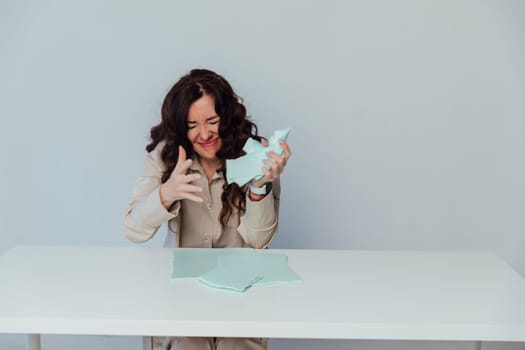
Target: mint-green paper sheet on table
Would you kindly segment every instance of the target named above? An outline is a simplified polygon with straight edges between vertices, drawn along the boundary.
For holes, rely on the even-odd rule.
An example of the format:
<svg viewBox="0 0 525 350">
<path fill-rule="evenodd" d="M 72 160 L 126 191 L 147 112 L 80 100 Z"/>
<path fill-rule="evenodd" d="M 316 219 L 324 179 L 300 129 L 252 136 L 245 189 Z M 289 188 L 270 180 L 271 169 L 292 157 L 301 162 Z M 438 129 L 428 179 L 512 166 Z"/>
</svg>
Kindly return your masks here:
<svg viewBox="0 0 525 350">
<path fill-rule="evenodd" d="M 221 255 L 233 253 L 236 251 L 242 251 L 243 248 L 206 249 L 197 248 L 179 248 L 173 251 L 173 260 L 172 279 L 188 278 L 197 278 L 216 267 L 218 255 Z"/>
<path fill-rule="evenodd" d="M 301 281 L 301 278 L 287 265 L 287 256 L 283 254 L 269 253 L 247 248 L 218 248 L 214 249 L 194 248 L 178 248 L 173 251 L 173 266 L 172 279 L 194 278 L 211 287 L 230 291 L 243 292 L 253 286 L 284 282 Z"/>
</svg>

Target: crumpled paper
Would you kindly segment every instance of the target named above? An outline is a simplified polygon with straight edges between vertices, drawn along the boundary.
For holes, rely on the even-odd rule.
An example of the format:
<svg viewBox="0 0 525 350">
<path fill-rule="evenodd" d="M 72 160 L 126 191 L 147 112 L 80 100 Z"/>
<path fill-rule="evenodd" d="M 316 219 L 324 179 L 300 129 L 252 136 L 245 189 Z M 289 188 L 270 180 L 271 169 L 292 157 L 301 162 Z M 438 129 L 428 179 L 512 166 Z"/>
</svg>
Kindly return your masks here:
<svg viewBox="0 0 525 350">
<path fill-rule="evenodd" d="M 253 179 L 258 180 L 264 176 L 261 169 L 264 167 L 264 160 L 269 159 L 267 152 L 273 151 L 282 157 L 284 155 L 284 151 L 279 143 L 280 139 L 286 141 L 291 130 L 291 128 L 284 129 L 276 130 L 269 140 L 269 144 L 266 148 L 260 143 L 250 137 L 244 145 L 243 150 L 247 154 L 236 159 L 230 160 L 226 160 L 227 183 L 236 183 L 240 186 L 242 186 Z"/>
</svg>

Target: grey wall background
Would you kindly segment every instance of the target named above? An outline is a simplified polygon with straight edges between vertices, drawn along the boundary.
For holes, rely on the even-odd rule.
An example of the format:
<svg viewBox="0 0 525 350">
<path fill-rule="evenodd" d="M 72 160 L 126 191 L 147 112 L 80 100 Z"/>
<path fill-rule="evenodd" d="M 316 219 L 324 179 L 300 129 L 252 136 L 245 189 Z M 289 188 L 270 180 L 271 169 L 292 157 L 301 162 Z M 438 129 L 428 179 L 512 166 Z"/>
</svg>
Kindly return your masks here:
<svg viewBox="0 0 525 350">
<path fill-rule="evenodd" d="M 170 86 L 192 67 L 205 67 L 218 71 L 230 81 L 265 135 L 287 126 L 294 127 L 289 140 L 294 153 L 283 179 L 281 227 L 273 248 L 314 248 L 428 250 L 479 250 L 496 252 L 525 276 L 525 163 L 523 159 L 525 122 L 525 1 L 407 1 L 205 1 L 185 3 L 170 1 L 25 1 L 0 1 L 0 100 L 2 165 L 0 175 L 0 253 L 21 244 L 132 245 L 122 235 L 122 219 L 134 180 L 140 175 L 150 127 L 159 120 L 161 102 Z M 161 235 L 148 244 L 161 245 L 164 229 Z"/>
</svg>

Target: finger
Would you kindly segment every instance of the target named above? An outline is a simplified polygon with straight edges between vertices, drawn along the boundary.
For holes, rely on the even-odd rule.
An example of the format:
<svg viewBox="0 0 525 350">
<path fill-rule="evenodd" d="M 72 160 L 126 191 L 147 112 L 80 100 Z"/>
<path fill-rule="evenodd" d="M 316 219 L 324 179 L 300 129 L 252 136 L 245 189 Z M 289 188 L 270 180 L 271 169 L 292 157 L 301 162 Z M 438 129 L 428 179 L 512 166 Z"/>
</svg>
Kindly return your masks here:
<svg viewBox="0 0 525 350">
<path fill-rule="evenodd" d="M 269 171 L 267 167 L 264 167 L 260 170 L 263 172 L 264 176 L 263 178 L 264 182 L 271 182 L 275 180 L 275 176 L 274 176 L 273 172 Z"/>
<path fill-rule="evenodd" d="M 179 174 L 186 174 L 192 163 L 192 159 L 187 159 L 181 163 L 178 163 L 175 168 L 174 171 L 174 173 Z"/>
<path fill-rule="evenodd" d="M 283 158 L 273 151 L 269 151 L 271 152 L 267 152 L 267 156 L 277 163 L 283 165 L 284 163 L 284 158 Z"/>
<path fill-rule="evenodd" d="M 265 147 L 267 147 L 269 145 L 269 141 L 267 139 L 263 138 L 262 137 L 261 144 Z"/>
<path fill-rule="evenodd" d="M 280 141 L 280 145 L 281 145 L 284 151 L 284 156 L 286 162 L 290 157 L 291 155 L 291 151 L 289 146 L 287 142 L 285 141 Z"/>
<path fill-rule="evenodd" d="M 183 192 L 179 195 L 184 198 L 192 201 L 201 203 L 204 202 L 203 198 L 200 197 L 190 193 L 184 192 Z"/>
<path fill-rule="evenodd" d="M 201 175 L 196 173 L 194 174 L 183 175 L 182 180 L 181 178 L 181 183 L 190 183 L 197 180 L 201 179 Z"/>
<path fill-rule="evenodd" d="M 177 174 L 186 174 L 191 165 L 192 161 L 191 159 L 186 159 L 186 151 L 183 146 L 179 146 L 179 157 L 176 164 L 174 169 L 173 172 Z"/>
<path fill-rule="evenodd" d="M 179 146 L 178 149 L 179 154 L 178 155 L 178 159 L 177 164 L 179 164 L 185 161 L 186 159 L 186 153 L 185 149 L 181 146 Z"/>
<path fill-rule="evenodd" d="M 187 157 L 185 149 L 181 146 L 179 144 L 178 149 L 178 159 L 175 167 L 174 172 L 178 174 L 181 173 L 181 168 L 188 160 L 185 158 Z M 184 169 L 187 170 L 187 169 L 188 168 Z"/>
<path fill-rule="evenodd" d="M 273 181 L 279 177 L 281 172 L 282 172 L 282 169 L 279 169 L 279 168 L 274 162 L 273 165 L 267 165 L 269 166 L 265 167 L 266 171 L 264 172 L 263 172 L 267 178 L 268 181 Z"/>
<path fill-rule="evenodd" d="M 280 163 L 267 159 L 265 160 L 264 161 L 265 166 L 266 165 L 269 172 L 278 174 L 282 172 L 282 163 Z"/>
<path fill-rule="evenodd" d="M 203 192 L 203 191 L 202 187 L 188 184 L 181 184 L 180 186 L 179 184 L 178 191 L 180 191 L 182 193 L 196 193 Z"/>
</svg>

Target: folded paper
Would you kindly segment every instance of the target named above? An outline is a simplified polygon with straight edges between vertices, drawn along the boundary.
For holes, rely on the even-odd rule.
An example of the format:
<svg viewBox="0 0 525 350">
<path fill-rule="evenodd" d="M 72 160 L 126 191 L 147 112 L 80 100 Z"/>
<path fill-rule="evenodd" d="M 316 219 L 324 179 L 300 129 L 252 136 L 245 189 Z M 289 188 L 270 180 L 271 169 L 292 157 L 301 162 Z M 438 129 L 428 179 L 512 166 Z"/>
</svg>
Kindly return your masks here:
<svg viewBox="0 0 525 350">
<path fill-rule="evenodd" d="M 289 267 L 287 263 L 287 257 L 285 254 L 267 253 L 260 253 L 253 251 L 250 253 L 245 254 L 223 255 L 218 257 L 217 265 L 222 270 L 231 273 L 247 274 L 250 273 L 254 276 L 263 277 L 256 283 L 261 285 L 284 281 L 293 281 L 300 280 L 299 276 L 292 270 Z"/>
<path fill-rule="evenodd" d="M 262 169 L 264 166 L 264 160 L 269 159 L 267 153 L 273 151 L 282 157 L 285 154 L 279 142 L 281 140 L 286 141 L 291 130 L 289 127 L 288 129 L 276 130 L 268 141 L 268 146 L 264 146 L 260 143 L 250 137 L 244 145 L 243 150 L 246 154 L 236 159 L 226 161 L 227 183 L 236 183 L 240 186 L 242 186 L 253 179 L 257 180 L 263 177 Z"/>
<path fill-rule="evenodd" d="M 172 279 L 182 279 L 193 278 L 211 287 L 230 291 L 243 292 L 255 285 L 262 285 L 283 282 L 300 281 L 301 279 L 294 271 L 289 268 L 286 255 L 258 251 L 254 249 L 242 248 L 207 249 L 203 248 L 178 248 L 173 251 L 173 262 Z"/>
<path fill-rule="evenodd" d="M 218 254 L 217 255 L 216 249 L 187 248 L 181 248 L 175 250 L 173 254 L 173 261 L 172 278 L 197 278 L 216 267 Z M 241 248 L 226 248 L 222 250 L 221 254 L 228 254 L 232 251 L 243 249 Z"/>
</svg>

